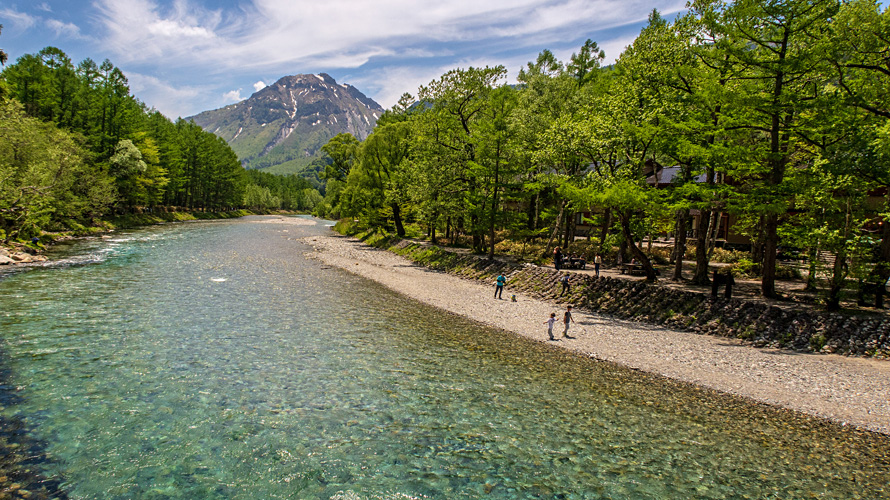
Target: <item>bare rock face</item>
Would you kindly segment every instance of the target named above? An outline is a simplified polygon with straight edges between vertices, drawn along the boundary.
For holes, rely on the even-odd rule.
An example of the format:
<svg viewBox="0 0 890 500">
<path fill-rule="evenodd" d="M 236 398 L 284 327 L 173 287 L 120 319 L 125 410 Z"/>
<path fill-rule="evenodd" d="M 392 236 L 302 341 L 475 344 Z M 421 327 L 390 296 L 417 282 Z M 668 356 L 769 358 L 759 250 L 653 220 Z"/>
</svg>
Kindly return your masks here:
<svg viewBox="0 0 890 500">
<path fill-rule="evenodd" d="M 246 168 L 270 169 L 276 173 L 298 172 L 318 156 L 320 148 L 330 139 L 339 133 L 350 133 L 361 141 L 368 136 L 383 112 L 381 106 L 354 87 L 338 83 L 328 75 L 323 73 L 318 75 L 303 74 L 284 77 L 254 94 L 246 100 L 220 109 L 203 112 L 187 119 L 227 141 Z"/>
</svg>

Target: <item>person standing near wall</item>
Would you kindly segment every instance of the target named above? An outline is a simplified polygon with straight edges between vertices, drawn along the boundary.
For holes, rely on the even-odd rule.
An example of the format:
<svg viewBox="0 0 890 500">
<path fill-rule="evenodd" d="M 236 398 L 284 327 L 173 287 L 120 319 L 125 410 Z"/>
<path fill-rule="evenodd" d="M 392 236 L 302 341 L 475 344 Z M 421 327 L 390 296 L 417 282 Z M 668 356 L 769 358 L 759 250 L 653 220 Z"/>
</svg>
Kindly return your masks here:
<svg viewBox="0 0 890 500">
<path fill-rule="evenodd" d="M 502 298 L 502 294 L 504 287 L 506 283 L 506 278 L 500 273 L 496 280 L 495 298 Z"/>
<path fill-rule="evenodd" d="M 568 272 L 560 278 L 559 282 L 561 283 L 562 287 L 560 295 L 561 296 L 567 293 L 570 293 L 570 285 Z"/>
</svg>

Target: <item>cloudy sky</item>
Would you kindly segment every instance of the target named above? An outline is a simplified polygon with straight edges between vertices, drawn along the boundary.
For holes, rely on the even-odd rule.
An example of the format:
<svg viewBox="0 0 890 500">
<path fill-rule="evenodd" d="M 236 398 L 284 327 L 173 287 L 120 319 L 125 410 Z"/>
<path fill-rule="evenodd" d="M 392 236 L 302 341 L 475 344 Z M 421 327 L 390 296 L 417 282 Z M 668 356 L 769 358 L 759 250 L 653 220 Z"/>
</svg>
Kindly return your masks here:
<svg viewBox="0 0 890 500">
<path fill-rule="evenodd" d="M 511 79 L 544 48 L 566 61 L 589 37 L 600 44 L 610 62 L 635 38 L 653 7 L 669 18 L 684 9 L 684 0 L 209 0 L 0 0 L 0 45 L 12 62 L 23 54 L 34 53 L 47 46 L 56 46 L 68 54 L 75 64 L 88 57 L 100 62 L 107 58 L 127 74 L 133 94 L 170 117 L 187 116 L 242 100 L 284 75 L 327 72 L 339 82 L 352 84 L 388 109 L 404 91 L 416 94 L 416 89 L 453 68 L 502 64 L 509 70 Z"/>
</svg>

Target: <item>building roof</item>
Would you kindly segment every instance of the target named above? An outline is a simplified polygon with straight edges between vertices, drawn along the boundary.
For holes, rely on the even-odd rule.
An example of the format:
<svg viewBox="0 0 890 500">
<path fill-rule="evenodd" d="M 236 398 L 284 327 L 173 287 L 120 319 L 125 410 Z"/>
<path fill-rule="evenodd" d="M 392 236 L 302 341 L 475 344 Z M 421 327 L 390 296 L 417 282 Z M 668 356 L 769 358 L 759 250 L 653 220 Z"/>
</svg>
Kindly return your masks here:
<svg viewBox="0 0 890 500">
<path fill-rule="evenodd" d="M 656 171 L 651 175 L 648 176 L 646 180 L 648 184 L 656 186 L 666 186 L 674 183 L 675 177 L 679 183 L 678 177 L 682 170 L 682 167 L 678 166 L 673 166 L 669 167 L 664 167 Z M 703 173 L 693 178 L 693 181 L 697 183 L 703 183 L 706 181 L 706 177 Z"/>
</svg>

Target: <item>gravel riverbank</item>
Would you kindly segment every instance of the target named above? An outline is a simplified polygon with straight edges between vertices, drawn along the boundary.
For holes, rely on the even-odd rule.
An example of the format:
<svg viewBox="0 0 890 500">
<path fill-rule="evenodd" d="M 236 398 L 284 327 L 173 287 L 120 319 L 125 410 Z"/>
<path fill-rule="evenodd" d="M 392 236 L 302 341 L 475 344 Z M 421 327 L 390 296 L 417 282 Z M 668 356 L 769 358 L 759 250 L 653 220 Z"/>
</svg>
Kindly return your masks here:
<svg viewBox="0 0 890 500">
<path fill-rule="evenodd" d="M 425 303 L 528 338 L 553 344 L 584 355 L 792 410 L 890 435 L 890 362 L 833 355 L 814 355 L 770 349 L 758 349 L 734 339 L 701 335 L 615 319 L 581 310 L 573 312 L 577 322 L 569 331 L 574 338 L 549 342 L 544 322 L 553 311 L 561 319 L 563 306 L 534 299 L 517 294 L 517 302 L 492 298 L 494 288 L 424 268 L 392 253 L 367 246 L 355 239 L 334 235 L 306 238 L 316 249 L 313 256 L 326 264 L 342 268 L 380 283 L 400 293 Z M 508 284 L 504 296 L 512 294 Z"/>
</svg>

